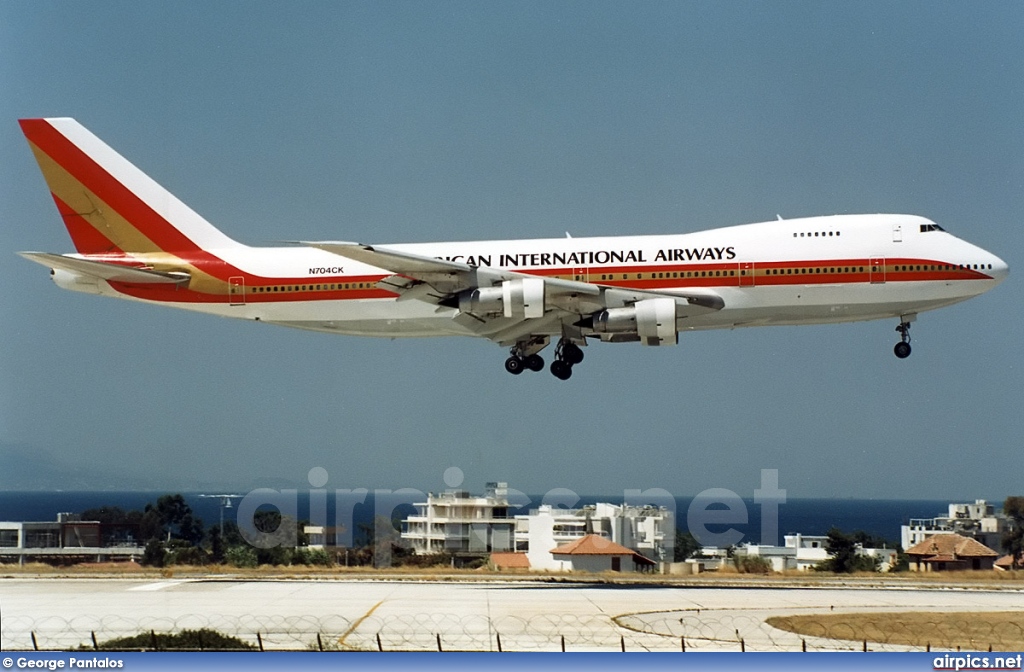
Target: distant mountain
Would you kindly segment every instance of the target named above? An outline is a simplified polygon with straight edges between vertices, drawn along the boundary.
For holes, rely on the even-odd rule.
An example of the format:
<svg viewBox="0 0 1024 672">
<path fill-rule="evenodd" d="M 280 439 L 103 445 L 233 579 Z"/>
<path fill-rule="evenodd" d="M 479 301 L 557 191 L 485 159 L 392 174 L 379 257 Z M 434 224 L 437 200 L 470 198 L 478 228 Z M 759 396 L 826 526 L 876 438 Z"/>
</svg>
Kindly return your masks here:
<svg viewBox="0 0 1024 672">
<path fill-rule="evenodd" d="M 268 477 L 245 481 L 230 479 L 210 479 L 211 474 L 202 471 L 203 480 L 175 478 L 169 479 L 163 474 L 156 476 L 141 476 L 71 464 L 54 455 L 52 451 L 27 444 L 0 442 L 0 491 L 108 491 L 239 492 L 243 493 L 256 488 L 289 489 L 307 489 L 309 484 L 283 478 Z"/>
<path fill-rule="evenodd" d="M 82 467 L 64 462 L 47 450 L 25 444 L 0 443 L 0 490 L 138 490 L 151 489 L 157 484 L 150 479 L 139 479 L 88 467 Z"/>
</svg>

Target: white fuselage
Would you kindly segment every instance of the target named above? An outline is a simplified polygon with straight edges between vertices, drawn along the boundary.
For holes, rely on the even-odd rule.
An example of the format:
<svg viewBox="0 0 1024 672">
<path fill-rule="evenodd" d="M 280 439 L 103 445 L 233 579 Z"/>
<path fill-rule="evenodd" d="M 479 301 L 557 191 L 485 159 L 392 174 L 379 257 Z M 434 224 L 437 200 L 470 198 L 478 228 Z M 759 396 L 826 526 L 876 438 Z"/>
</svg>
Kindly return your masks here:
<svg viewBox="0 0 1024 672">
<path fill-rule="evenodd" d="M 956 303 L 991 289 L 1005 278 L 1008 266 L 995 255 L 943 231 L 926 218 L 904 215 L 849 215 L 773 221 L 684 234 L 636 236 L 402 244 L 386 246 L 390 249 L 482 267 L 503 268 L 546 277 L 554 276 L 602 285 L 651 290 L 665 294 L 695 288 L 711 289 L 724 300 L 724 309 L 679 321 L 678 330 L 729 328 L 741 326 L 829 323 L 906 316 Z M 345 334 L 398 337 L 474 334 L 452 319 L 459 311 L 418 301 L 398 301 L 396 296 L 375 287 L 377 282 L 393 273 L 310 247 L 256 248 L 242 246 L 208 252 L 243 274 L 234 281 L 240 289 L 231 301 L 179 301 L 162 295 L 158 300 L 124 288 L 101 287 L 104 293 L 220 315 Z"/>
</svg>

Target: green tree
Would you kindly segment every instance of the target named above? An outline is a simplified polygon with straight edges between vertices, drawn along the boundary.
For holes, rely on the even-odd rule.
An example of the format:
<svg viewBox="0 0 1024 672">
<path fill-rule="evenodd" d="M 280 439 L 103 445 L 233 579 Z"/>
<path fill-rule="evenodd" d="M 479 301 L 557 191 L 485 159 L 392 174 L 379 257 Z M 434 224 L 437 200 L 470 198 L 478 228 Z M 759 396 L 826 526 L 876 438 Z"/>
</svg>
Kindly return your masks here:
<svg viewBox="0 0 1024 672">
<path fill-rule="evenodd" d="M 1020 562 L 1024 555 L 1024 496 L 1008 496 L 1004 502 L 1003 509 L 1004 513 L 1009 519 L 1010 523 L 1009 528 L 1004 534 L 1001 541 L 1003 550 L 1011 556 L 1012 568 L 1016 569 L 1020 566 Z"/>
<path fill-rule="evenodd" d="M 155 539 L 151 539 L 146 544 L 141 564 L 146 566 L 163 567 L 165 563 L 165 558 L 166 554 L 163 543 L 159 540 Z"/>
<path fill-rule="evenodd" d="M 880 558 L 864 556 L 858 553 L 858 535 L 863 539 L 871 540 L 870 536 L 862 532 L 851 535 L 844 534 L 840 529 L 833 527 L 827 532 L 827 547 L 831 557 L 814 568 L 820 571 L 829 571 L 837 573 L 851 573 L 857 571 L 879 571 L 880 565 Z"/>
<path fill-rule="evenodd" d="M 358 533 L 354 553 L 349 555 L 349 563 L 357 565 L 373 565 L 377 567 L 385 567 L 405 564 L 413 555 L 412 551 L 403 541 L 397 527 L 401 526 L 400 520 L 394 519 L 389 519 L 385 516 L 378 515 L 373 518 L 372 524 L 357 524 Z"/>
<path fill-rule="evenodd" d="M 688 531 L 686 533 L 676 528 L 673 550 L 673 556 L 672 561 L 677 562 L 681 562 L 695 556 L 702 550 L 702 546 L 696 538 Z"/>
<path fill-rule="evenodd" d="M 103 527 L 103 539 L 109 543 L 125 543 L 142 541 L 147 538 L 140 535 L 140 526 L 143 516 L 143 512 L 135 510 L 125 511 L 116 506 L 110 507 L 104 506 L 85 510 L 79 515 L 83 521 L 98 521 Z"/>
<path fill-rule="evenodd" d="M 210 544 L 210 558 L 213 562 L 218 563 L 223 562 L 224 558 L 224 545 L 221 533 L 220 528 L 215 526 L 210 528 L 207 533 Z"/>
<path fill-rule="evenodd" d="M 896 547 L 897 553 L 888 571 L 892 573 L 909 571 L 909 556 L 907 556 L 902 546 L 898 545 Z"/>
<path fill-rule="evenodd" d="M 191 509 L 180 494 L 160 496 L 155 504 L 147 504 L 144 511 L 143 522 L 149 532 L 153 532 L 155 527 L 160 530 L 160 534 L 168 540 L 175 538 L 182 539 L 194 545 L 200 544 L 203 536 L 203 522 L 194 516 Z"/>
<path fill-rule="evenodd" d="M 302 530 L 306 522 L 296 520 L 290 516 L 284 516 L 276 509 L 261 509 L 254 513 L 252 522 L 256 532 L 264 535 L 262 544 L 269 547 L 254 549 L 259 565 L 275 565 L 304 564 L 305 558 L 300 552 L 296 557 L 296 548 L 307 543 L 308 537 Z"/>
<path fill-rule="evenodd" d="M 236 522 L 226 521 L 223 526 L 222 537 L 222 542 L 225 548 L 232 546 L 247 544 L 241 533 Z M 220 525 L 209 529 L 220 529 Z"/>
<path fill-rule="evenodd" d="M 181 539 L 173 539 L 163 545 L 166 551 L 165 560 L 165 565 L 205 565 L 209 558 L 206 552 L 200 548 L 192 545 L 188 541 Z"/>
</svg>

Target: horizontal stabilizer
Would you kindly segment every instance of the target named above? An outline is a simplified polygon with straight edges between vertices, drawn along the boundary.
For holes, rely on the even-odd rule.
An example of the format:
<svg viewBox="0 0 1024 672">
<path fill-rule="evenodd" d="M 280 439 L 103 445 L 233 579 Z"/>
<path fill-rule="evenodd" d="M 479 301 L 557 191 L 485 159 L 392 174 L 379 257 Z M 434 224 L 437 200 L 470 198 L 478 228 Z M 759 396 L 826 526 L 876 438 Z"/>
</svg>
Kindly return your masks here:
<svg viewBox="0 0 1024 672">
<path fill-rule="evenodd" d="M 149 284 L 172 284 L 179 285 L 188 283 L 190 276 L 184 272 L 165 272 L 133 267 L 129 267 L 113 263 L 55 254 L 36 252 L 18 252 L 23 257 L 52 269 L 58 269 L 100 279 L 106 281 Z"/>
</svg>

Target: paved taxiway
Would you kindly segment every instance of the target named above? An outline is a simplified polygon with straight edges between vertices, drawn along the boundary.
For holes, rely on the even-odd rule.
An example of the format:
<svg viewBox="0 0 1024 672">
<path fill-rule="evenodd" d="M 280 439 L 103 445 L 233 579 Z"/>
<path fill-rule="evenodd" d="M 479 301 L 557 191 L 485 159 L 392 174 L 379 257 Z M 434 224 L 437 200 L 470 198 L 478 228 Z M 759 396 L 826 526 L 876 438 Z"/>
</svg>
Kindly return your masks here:
<svg viewBox="0 0 1024 672">
<path fill-rule="evenodd" d="M 559 650 L 564 639 L 567 650 L 617 650 L 624 644 L 628 650 L 680 650 L 682 636 L 689 650 L 739 650 L 741 638 L 748 650 L 800 650 L 801 638 L 764 625 L 764 619 L 773 615 L 883 611 L 954 611 L 1019 610 L 1024 598 L 1020 590 L 970 590 L 942 588 L 837 588 L 697 586 L 646 586 L 521 582 L 446 582 L 306 580 L 277 581 L 8 578 L 0 580 L 0 646 L 4 649 L 31 649 L 33 631 L 41 648 L 68 648 L 90 643 L 92 631 L 101 640 L 141 632 L 210 627 L 255 643 L 257 631 L 266 648 L 316 648 L 318 632 L 325 648 L 365 648 L 392 650 L 436 650 L 438 635 L 444 649 L 483 650 L 505 650 Z M 808 639 L 809 648 L 859 648 L 860 644 Z"/>
</svg>

